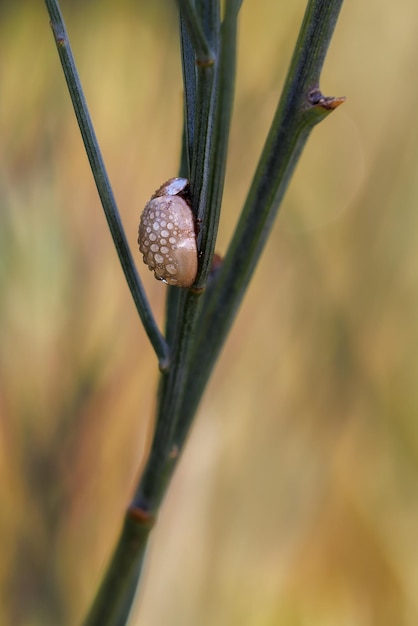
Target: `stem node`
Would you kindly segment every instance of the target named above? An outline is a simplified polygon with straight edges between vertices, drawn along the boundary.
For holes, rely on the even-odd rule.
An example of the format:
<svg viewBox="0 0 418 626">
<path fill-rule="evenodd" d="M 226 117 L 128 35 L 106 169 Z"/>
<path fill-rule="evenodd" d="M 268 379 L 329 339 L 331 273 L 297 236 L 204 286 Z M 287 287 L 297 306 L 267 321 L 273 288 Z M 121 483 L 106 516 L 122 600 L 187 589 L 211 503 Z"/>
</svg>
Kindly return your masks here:
<svg viewBox="0 0 418 626">
<path fill-rule="evenodd" d="M 308 96 L 308 100 L 310 104 L 314 107 L 323 109 L 327 111 L 333 110 L 345 102 L 346 99 L 345 96 L 338 97 L 330 96 L 324 96 L 318 88 L 311 90 Z"/>
</svg>

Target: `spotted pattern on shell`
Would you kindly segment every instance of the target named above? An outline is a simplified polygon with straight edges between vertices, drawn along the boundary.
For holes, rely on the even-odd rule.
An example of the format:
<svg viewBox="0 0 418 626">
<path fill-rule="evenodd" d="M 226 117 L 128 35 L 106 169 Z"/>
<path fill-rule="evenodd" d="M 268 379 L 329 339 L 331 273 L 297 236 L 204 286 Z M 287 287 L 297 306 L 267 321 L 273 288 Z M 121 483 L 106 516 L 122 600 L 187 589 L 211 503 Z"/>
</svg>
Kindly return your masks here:
<svg viewBox="0 0 418 626">
<path fill-rule="evenodd" d="M 178 195 L 157 195 L 160 189 L 144 207 L 140 222 L 138 241 L 140 250 L 143 255 L 143 260 L 158 280 L 174 286 L 189 287 L 195 282 L 198 266 L 198 256 L 194 220 L 192 211 L 185 199 Z"/>
</svg>

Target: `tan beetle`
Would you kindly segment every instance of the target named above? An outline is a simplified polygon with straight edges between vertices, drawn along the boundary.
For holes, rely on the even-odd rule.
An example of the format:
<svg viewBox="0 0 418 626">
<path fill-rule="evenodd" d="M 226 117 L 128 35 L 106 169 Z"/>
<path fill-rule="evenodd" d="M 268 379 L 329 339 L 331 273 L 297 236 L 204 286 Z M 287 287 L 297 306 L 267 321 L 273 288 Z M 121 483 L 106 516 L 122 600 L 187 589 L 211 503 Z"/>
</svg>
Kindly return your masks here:
<svg viewBox="0 0 418 626">
<path fill-rule="evenodd" d="M 154 274 L 156 278 L 170 285 L 182 287 L 191 287 L 195 280 L 198 267 L 198 256 L 195 223 L 192 210 L 186 199 L 189 182 L 184 178 L 173 178 L 164 183 L 154 194 L 143 210 L 140 221 L 138 240 L 140 251 L 143 255 L 144 262 Z"/>
</svg>

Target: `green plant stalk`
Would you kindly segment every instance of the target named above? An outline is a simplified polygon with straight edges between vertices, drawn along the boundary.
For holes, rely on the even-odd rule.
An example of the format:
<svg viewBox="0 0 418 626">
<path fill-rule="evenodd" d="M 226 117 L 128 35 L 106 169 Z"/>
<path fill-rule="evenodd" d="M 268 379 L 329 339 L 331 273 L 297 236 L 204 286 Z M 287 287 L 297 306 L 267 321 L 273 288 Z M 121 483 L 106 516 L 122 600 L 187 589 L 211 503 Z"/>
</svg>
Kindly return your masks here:
<svg viewBox="0 0 418 626">
<path fill-rule="evenodd" d="M 197 12 L 201 21 L 203 31 L 207 39 L 210 49 L 217 54 L 219 47 L 219 30 L 221 22 L 221 13 L 220 0 L 192 0 L 195 4 Z M 196 48 L 196 56 L 198 60 L 199 58 L 198 50 Z"/>
<path fill-rule="evenodd" d="M 208 207 L 207 197 L 210 191 L 210 171 L 211 166 L 210 157 L 212 149 L 216 111 L 217 87 L 217 78 L 219 61 L 220 5 L 219 0 L 196 0 L 196 9 L 200 17 L 202 28 L 208 40 L 212 53 L 212 58 L 208 61 L 195 54 L 197 81 L 196 100 L 194 113 L 195 139 L 192 149 L 193 156 L 189 174 L 192 205 L 198 225 L 198 247 L 200 254 L 204 256 L 206 252 L 202 244 L 202 235 L 206 228 Z M 187 90 L 187 84 L 190 78 L 190 72 L 184 75 L 184 82 Z"/>
<path fill-rule="evenodd" d="M 211 169 L 209 176 L 207 200 L 207 216 L 204 217 L 205 227 L 202 231 L 200 243 L 203 252 L 196 284 L 196 289 L 204 289 L 210 272 L 216 243 L 225 175 L 228 145 L 235 87 L 237 32 L 237 23 L 240 4 L 235 0 L 227 0 L 225 8 L 225 16 L 222 23 L 220 43 L 220 57 L 217 78 L 218 82 L 215 120 L 214 129 L 214 137 L 211 144 L 211 153 L 209 159 Z"/>
<path fill-rule="evenodd" d="M 205 240 L 199 244 L 203 250 L 202 263 L 208 273 L 213 254 L 214 242 L 211 248 L 207 245 L 208 236 L 215 240 L 219 221 L 220 202 L 219 191 L 222 193 L 235 79 L 235 55 L 237 11 L 230 11 L 234 3 L 228 0 L 220 44 L 218 83 L 216 94 L 218 95 L 213 116 L 213 133 L 207 126 L 207 134 L 211 134 L 211 152 L 208 158 L 202 157 L 209 162 L 209 181 L 207 187 L 211 198 L 216 197 L 217 207 L 208 197 L 204 209 L 208 209 L 203 213 Z M 177 341 L 172 342 L 175 332 L 182 333 L 180 339 L 183 356 L 180 360 L 183 372 L 187 372 L 192 346 L 186 346 L 182 338 L 193 338 L 195 333 L 184 327 L 184 323 L 191 319 L 195 321 L 201 296 L 199 282 L 197 282 L 197 294 L 193 291 L 186 295 L 177 289 L 169 289 L 167 301 L 167 337 L 170 345 L 179 345 Z M 186 95 L 197 88 L 194 79 L 195 63 L 190 64 L 190 53 L 188 52 L 189 32 L 181 30 L 183 54 L 183 70 Z M 217 24 L 219 7 L 216 5 L 211 7 L 202 7 L 207 11 L 205 28 L 214 47 L 219 49 L 219 41 Z M 168 407 L 162 409 L 161 413 L 171 412 L 171 423 L 175 425 L 177 419 L 172 401 L 173 389 L 170 394 L 165 387 L 166 377 L 164 377 L 160 388 L 162 397 L 168 397 Z M 175 386 L 175 402 L 180 406 L 182 395 L 185 391 L 183 374 L 183 384 L 177 379 Z M 185 120 L 194 127 L 195 117 L 186 104 Z M 184 172 L 185 153 L 187 149 L 186 132 L 182 150 L 182 171 Z M 155 439 L 156 444 L 162 440 L 167 440 L 167 435 L 156 432 Z M 152 452 L 150 458 L 151 475 L 157 475 Z M 215 166 L 222 182 L 217 186 L 214 178 Z M 232 22 L 234 22 L 232 42 L 230 35 Z M 196 50 L 196 64 L 201 64 Z M 191 98 L 191 102 L 196 103 L 196 93 Z M 206 137 L 202 137 L 201 144 L 206 145 Z M 160 475 L 167 475 L 167 472 L 160 472 Z M 229 80 L 225 77 L 229 71 Z M 226 23 L 230 30 L 224 27 Z M 183 21 L 180 16 L 181 27 Z M 228 45 L 224 45 L 226 38 Z M 213 154 L 219 155 L 216 159 Z M 210 115 L 209 109 L 206 115 Z M 173 438 L 173 433 L 169 439 Z"/>
<path fill-rule="evenodd" d="M 148 532 L 143 532 L 141 522 L 136 526 L 138 542 L 129 541 L 125 531 L 126 525 L 131 519 L 133 510 L 135 520 L 153 519 L 158 508 L 166 483 L 166 477 L 171 475 L 171 465 L 175 462 L 176 452 L 171 446 L 180 397 L 179 390 L 183 389 L 186 373 L 185 362 L 191 349 L 200 298 L 200 294 L 179 289 L 179 295 L 170 296 L 169 310 L 171 318 L 167 323 L 171 341 L 172 358 L 168 372 L 162 374 L 159 390 L 159 406 L 154 437 L 148 461 L 130 509 L 126 515 L 124 528 L 85 626 L 112 626 L 126 623 L 140 574 L 148 540 Z M 210 145 L 215 111 L 213 90 L 216 86 L 214 79 L 216 61 L 202 62 L 196 55 L 197 75 L 195 98 L 193 92 L 193 75 L 189 102 L 195 102 L 195 111 L 185 115 L 186 123 L 191 119 L 194 126 L 193 133 L 186 131 L 185 136 L 193 139 L 192 171 L 190 175 L 193 204 L 203 211 L 209 170 L 207 162 L 210 154 Z M 220 16 L 218 0 L 213 0 L 212 4 L 217 8 L 206 15 L 206 19 L 213 19 L 214 14 Z M 208 24 L 202 19 L 205 32 Z M 216 43 L 216 39 L 211 39 L 211 44 Z M 113 606 L 118 607 L 115 612 Z"/>
<path fill-rule="evenodd" d="M 183 136 L 180 172 L 180 177 L 190 178 L 191 163 L 193 151 L 195 128 L 195 120 L 197 88 L 196 64 L 194 51 L 185 21 L 180 14 L 180 28 L 181 50 L 182 65 L 184 88 L 184 115 Z"/>
<path fill-rule="evenodd" d="M 283 94 L 245 205 L 237 231 L 220 272 L 204 296 L 204 307 L 196 306 L 190 294 L 177 297 L 179 301 L 185 299 L 184 309 L 186 334 L 197 332 L 197 346 L 186 336 L 187 345 L 180 359 L 176 359 L 176 366 L 180 371 L 175 384 L 168 382 L 167 373 L 162 379 L 166 381 L 160 388 L 161 407 L 166 402 L 164 420 L 174 420 L 167 398 L 181 397 L 181 405 L 177 404 L 178 421 L 173 432 L 166 424 L 159 432 L 158 424 L 149 461 L 128 516 L 134 511 L 137 519 L 148 518 L 153 519 L 170 480 L 189 429 L 196 408 L 212 368 L 243 295 L 263 246 L 294 167 L 311 129 L 343 100 L 322 98 L 317 87 L 325 53 L 331 38 L 342 0 L 310 0 Z M 88 626 L 112 626 L 125 624 L 145 553 L 150 525 L 144 533 L 139 525 L 137 543 L 129 542 L 123 532 L 95 605 L 98 618 L 87 622 Z M 119 614 L 120 621 L 107 621 L 106 616 L 116 602 L 124 611 Z M 173 333 L 175 345 L 181 345 L 181 329 Z M 195 306 L 191 322 L 187 316 L 187 298 L 189 307 Z M 206 332 L 210 332 L 210 341 L 205 338 Z M 255 241 L 249 237 L 252 230 Z M 187 387 L 187 395 L 182 392 Z"/>
<path fill-rule="evenodd" d="M 187 364 L 192 348 L 201 297 L 200 289 L 181 292 L 177 300 L 178 307 L 177 318 L 178 324 L 174 337 L 172 366 L 167 374 L 163 375 L 160 383 L 159 404 L 153 443 L 148 461 L 133 502 L 137 505 L 146 506 L 146 510 L 154 513 L 158 508 L 165 488 L 166 464 L 170 465 L 177 451 L 172 449 L 172 443 L 187 372 Z M 218 25 L 220 18 L 219 3 L 215 0 L 211 3 L 204 2 L 204 11 L 200 14 L 205 32 L 211 34 L 211 43 L 214 48 L 214 60 L 208 65 L 196 55 L 197 75 L 198 75 L 195 120 L 196 125 L 191 174 L 191 189 L 193 206 L 197 207 L 197 217 L 202 216 L 203 229 L 204 221 L 209 215 L 206 211 L 206 199 L 209 182 L 211 147 L 216 111 L 216 82 L 218 51 Z"/>
<path fill-rule="evenodd" d="M 183 353 L 181 360 L 181 377 L 177 378 L 175 386 L 167 396 L 169 401 L 164 405 L 164 376 L 162 381 L 163 399 L 160 407 L 162 416 L 170 415 L 171 428 L 170 437 L 170 454 L 166 455 L 166 467 L 162 469 L 163 458 L 158 452 L 162 441 L 168 440 L 165 432 L 161 438 L 158 427 L 148 465 L 137 495 L 149 499 L 153 508 L 158 508 L 166 488 L 166 484 L 170 477 L 175 458 L 181 451 L 178 446 L 171 447 L 172 439 L 177 440 L 176 430 L 177 424 L 181 419 L 181 408 L 184 396 L 188 394 L 187 381 L 193 353 L 193 345 L 197 332 L 189 320 L 195 325 L 198 318 L 201 297 L 211 265 L 218 228 L 222 193 L 225 174 L 227 152 L 235 82 L 237 21 L 240 3 L 235 0 L 227 0 L 224 19 L 222 24 L 220 40 L 214 36 L 210 39 L 219 51 L 219 61 L 217 69 L 217 83 L 215 94 L 211 148 L 208 158 L 207 196 L 202 219 L 203 225 L 200 243 L 202 254 L 200 266 L 200 275 L 195 284 L 195 289 L 184 295 L 184 306 L 179 306 L 180 336 L 187 343 L 182 343 Z M 148 468 L 151 474 L 151 485 L 147 479 Z M 207 19 L 213 19 L 209 10 Z M 167 301 L 171 304 L 171 292 Z M 184 328 L 182 320 L 189 326 Z M 153 455 L 158 454 L 157 463 Z M 185 82 L 189 78 L 185 74 Z"/>
<path fill-rule="evenodd" d="M 118 256 L 135 304 L 145 330 L 158 357 L 160 369 L 164 371 L 168 368 L 170 357 L 168 345 L 160 331 L 153 315 L 131 254 L 123 227 L 92 123 L 79 78 L 59 4 L 56 0 L 45 0 L 58 52 L 86 151 L 104 211 Z"/>
<path fill-rule="evenodd" d="M 180 415 L 179 408 L 187 391 L 185 383 L 190 365 L 194 339 L 196 335 L 195 326 L 199 311 L 201 295 L 198 289 L 189 291 L 184 297 L 184 309 L 180 304 L 180 310 L 184 310 L 184 316 L 180 318 L 178 360 L 174 355 L 175 363 L 171 377 L 171 372 L 163 379 L 161 387 L 161 402 L 154 440 L 154 444 L 134 502 L 146 502 L 151 511 L 157 511 L 166 487 L 166 482 L 171 473 L 165 466 L 171 467 L 175 458 L 181 451 L 176 447 L 172 448 L 172 441 Z M 216 100 L 214 104 L 213 123 L 213 133 L 208 123 L 208 132 L 212 135 L 209 156 L 197 153 L 204 165 L 207 161 L 209 166 L 207 187 L 209 191 L 207 198 L 215 199 L 216 203 L 210 201 L 203 218 L 205 222 L 203 228 L 206 233 L 210 232 L 212 237 L 209 261 L 212 256 L 219 218 L 220 200 L 224 175 L 235 79 L 235 58 L 238 9 L 236 3 L 229 0 L 226 9 L 222 32 L 219 66 L 217 70 L 218 83 L 215 92 Z M 201 145 L 206 147 L 208 141 L 207 134 L 201 138 Z M 203 258 L 208 257 L 208 249 L 203 245 Z M 214 177 L 215 173 L 221 178 L 220 182 Z M 220 46 L 214 37 L 214 45 Z M 210 9 L 208 13 L 211 20 Z"/>
<path fill-rule="evenodd" d="M 197 70 L 198 79 L 197 84 L 196 105 L 194 117 L 195 131 L 190 172 L 190 191 L 192 204 L 197 222 L 201 225 L 198 241 L 199 250 L 202 250 L 201 243 L 201 232 L 205 225 L 205 217 L 207 206 L 208 185 L 210 168 L 209 158 L 213 136 L 214 100 L 215 74 L 216 70 L 215 61 L 208 65 L 198 65 Z"/>
<path fill-rule="evenodd" d="M 227 0 L 224 18 L 221 29 L 216 112 L 214 126 L 214 135 L 210 160 L 212 165 L 210 173 L 211 178 L 208 185 L 210 192 L 208 200 L 208 210 L 205 217 L 206 225 L 201 246 L 205 252 L 202 256 L 201 263 L 201 274 L 205 281 L 210 268 L 215 246 L 225 174 L 228 143 L 234 93 L 236 66 L 236 50 L 237 22 L 240 3 L 235 0 Z M 195 63 L 188 32 L 183 27 L 183 22 L 181 18 L 181 34 L 183 69 L 185 88 L 185 130 L 183 138 L 180 176 L 187 176 L 186 165 L 187 161 L 186 156 L 190 149 L 187 139 L 187 127 L 194 128 L 194 106 L 196 98 Z M 167 301 L 167 318 L 166 335 L 169 345 L 173 345 L 173 336 L 176 322 L 184 308 L 179 308 L 180 290 L 169 287 Z M 196 284 L 197 289 L 203 288 L 204 284 L 198 280 Z"/>
<path fill-rule="evenodd" d="M 216 80 L 219 43 L 220 6 L 218 0 L 199 2 L 193 8 L 193 19 L 190 18 L 191 11 L 190 2 L 179 0 L 183 74 L 185 89 L 185 126 L 181 164 L 181 171 L 189 178 L 192 204 L 197 222 L 201 226 L 200 231 L 205 231 L 205 225 L 208 220 L 206 208 L 208 191 L 210 187 L 210 154 L 213 141 L 213 129 L 216 113 Z M 199 288 L 187 295 L 183 290 L 169 289 L 167 300 L 167 336 L 173 351 L 173 366 L 168 376 L 163 376 L 160 385 L 160 398 L 157 428 L 155 439 L 157 443 L 155 453 L 159 456 L 160 442 L 166 441 L 164 456 L 166 455 L 176 419 L 175 405 L 179 403 L 179 393 L 185 373 L 184 361 L 186 356 L 190 351 L 189 340 L 195 335 L 192 329 L 196 319 L 200 296 Z M 203 47 L 199 41 L 206 35 L 211 47 L 205 42 Z M 153 467 L 154 447 L 148 464 Z M 186 154 L 189 171 L 185 172 Z M 169 430 L 165 424 L 165 420 L 171 424 Z M 202 245 L 199 237 L 198 246 L 202 251 Z"/>
<path fill-rule="evenodd" d="M 146 502 L 151 511 L 158 511 L 177 457 L 182 450 L 176 445 L 172 446 L 173 437 L 177 441 L 176 427 L 181 417 L 181 408 L 184 396 L 188 394 L 187 379 L 190 368 L 194 342 L 197 332 L 195 328 L 201 303 L 200 283 L 197 279 L 197 290 L 192 290 L 184 295 L 184 306 L 179 305 L 184 317 L 179 316 L 180 322 L 180 356 L 173 371 L 173 381 L 170 388 L 170 374 L 162 379 L 161 388 L 162 396 L 153 447 L 134 502 Z M 206 274 L 208 273 L 213 254 L 219 220 L 219 216 L 224 177 L 235 81 L 237 20 L 239 8 L 234 1 L 229 0 L 226 6 L 225 17 L 222 28 L 219 64 L 217 71 L 217 84 L 211 150 L 208 157 L 209 166 L 208 177 L 204 231 L 206 235 L 203 246 L 203 264 L 206 259 Z"/>
<path fill-rule="evenodd" d="M 83 626 L 94 626 L 99 624 L 103 626 L 124 626 L 129 616 L 136 591 L 136 581 L 142 566 L 142 562 L 145 555 L 144 551 L 138 553 L 137 545 L 147 543 L 148 536 L 153 523 L 152 518 L 142 515 L 131 508 L 126 515 L 119 544 L 112 558 L 113 567 L 103 582 Z M 120 591 L 116 596 L 112 591 L 116 588 Z M 109 603 L 109 594 L 112 600 Z"/>
<path fill-rule="evenodd" d="M 138 491 L 138 498 L 148 500 L 153 510 L 159 507 L 169 479 L 175 456 L 181 453 L 180 447 L 171 445 L 173 439 L 177 440 L 176 430 L 178 422 L 182 420 L 181 409 L 184 397 L 188 395 L 187 380 L 191 365 L 194 341 L 197 334 L 195 327 L 198 318 L 202 295 L 200 290 L 204 287 L 211 265 L 218 227 L 222 192 L 226 166 L 226 161 L 235 82 L 237 25 L 239 6 L 235 0 L 228 0 L 225 9 L 225 17 L 222 24 L 220 40 L 211 39 L 219 50 L 219 61 L 217 69 L 217 83 L 215 94 L 211 148 L 208 158 L 209 163 L 206 204 L 203 218 L 204 222 L 201 243 L 202 255 L 200 276 L 197 280 L 195 290 L 191 290 L 184 297 L 184 306 L 180 305 L 178 310 L 184 314 L 178 316 L 182 353 L 180 361 L 180 374 L 171 390 L 165 389 L 166 377 L 162 378 L 162 401 L 160 407 L 161 421 L 169 420 L 171 425 L 170 438 L 165 431 L 160 434 L 158 419 L 154 443 L 143 479 Z M 170 450 L 166 449 L 164 458 L 159 452 L 162 441 L 170 441 Z M 168 303 L 173 296 L 169 294 Z M 162 469 L 165 461 L 167 467 Z M 150 471 L 151 479 L 147 479 Z"/>
<path fill-rule="evenodd" d="M 182 66 L 184 82 L 184 115 L 182 146 L 179 170 L 179 176 L 183 178 L 190 178 L 190 166 L 193 156 L 196 103 L 197 91 L 196 58 L 187 27 L 180 12 L 180 27 L 181 49 Z M 180 323 L 180 318 L 184 305 L 183 290 L 173 287 L 168 286 L 167 290 L 166 309 L 166 339 L 169 346 L 175 345 L 175 339 Z"/>
<path fill-rule="evenodd" d="M 206 180 L 205 198 L 198 208 L 197 215 L 199 226 L 199 247 L 201 254 L 199 275 L 195 285 L 195 292 L 203 291 L 210 270 L 219 222 L 220 205 L 225 173 L 226 157 L 235 81 L 235 65 L 236 27 L 238 12 L 234 0 L 228 0 L 220 34 L 218 30 L 218 16 L 219 8 L 216 3 L 212 6 L 205 2 L 200 3 L 207 35 L 219 58 L 216 70 L 217 85 L 213 92 L 215 100 L 212 114 L 213 124 L 207 128 L 208 141 L 201 141 L 201 145 L 209 146 L 209 154 L 199 159 L 195 159 L 197 163 L 207 163 L 209 169 Z M 193 70 L 188 66 L 183 54 L 184 79 L 186 90 Z M 194 292 L 187 295 L 192 307 L 196 307 Z M 195 168 L 196 175 L 205 181 L 205 177 L 202 177 L 201 166 Z M 182 41 L 184 47 L 184 37 Z"/>
<path fill-rule="evenodd" d="M 319 92 L 319 80 L 326 53 L 343 0 L 309 0 L 289 71 L 276 113 L 240 219 L 222 266 L 213 283 L 205 295 L 201 317 L 198 322 L 199 333 L 194 348 L 194 353 L 187 382 L 188 395 L 184 397 L 175 443 L 181 450 L 194 415 L 214 365 L 238 310 L 254 270 L 263 250 L 286 189 L 303 148 L 313 127 L 344 101 L 344 98 L 326 98 Z"/>
<path fill-rule="evenodd" d="M 195 54 L 200 63 L 204 65 L 208 65 L 213 63 L 213 55 L 207 40 L 199 14 L 194 4 L 191 0 L 178 0 L 179 7 L 181 12 L 182 19 L 186 23 L 188 33 L 191 39 L 192 46 Z"/>
</svg>

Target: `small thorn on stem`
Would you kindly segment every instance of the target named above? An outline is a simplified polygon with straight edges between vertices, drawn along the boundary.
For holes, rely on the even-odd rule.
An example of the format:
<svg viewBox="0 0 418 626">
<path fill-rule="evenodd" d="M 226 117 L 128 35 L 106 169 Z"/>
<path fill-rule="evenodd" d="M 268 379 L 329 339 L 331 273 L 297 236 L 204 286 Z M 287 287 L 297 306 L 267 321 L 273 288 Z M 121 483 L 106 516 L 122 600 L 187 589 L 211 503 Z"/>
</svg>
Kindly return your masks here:
<svg viewBox="0 0 418 626">
<path fill-rule="evenodd" d="M 131 506 L 128 511 L 128 516 L 133 519 L 138 523 L 145 526 L 152 527 L 155 522 L 155 515 L 146 510 L 137 506 Z"/>
<path fill-rule="evenodd" d="M 178 458 L 180 451 L 178 446 L 177 445 L 173 445 L 170 451 L 169 456 L 169 460 L 175 460 Z"/>
<path fill-rule="evenodd" d="M 206 58 L 200 58 L 196 59 L 196 66 L 199 67 L 208 67 L 213 66 L 215 62 L 214 58 L 210 57 Z"/>
<path fill-rule="evenodd" d="M 327 111 L 332 111 L 345 102 L 346 99 L 345 96 L 339 97 L 327 97 L 322 94 L 320 90 L 316 88 L 309 93 L 308 98 L 310 104 L 315 107 L 324 109 Z"/>
<path fill-rule="evenodd" d="M 164 374 L 168 372 L 170 368 L 171 361 L 169 356 L 167 356 L 161 359 L 160 359 L 158 364 L 159 370 L 162 374 Z"/>
</svg>

